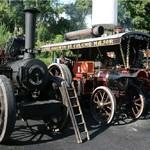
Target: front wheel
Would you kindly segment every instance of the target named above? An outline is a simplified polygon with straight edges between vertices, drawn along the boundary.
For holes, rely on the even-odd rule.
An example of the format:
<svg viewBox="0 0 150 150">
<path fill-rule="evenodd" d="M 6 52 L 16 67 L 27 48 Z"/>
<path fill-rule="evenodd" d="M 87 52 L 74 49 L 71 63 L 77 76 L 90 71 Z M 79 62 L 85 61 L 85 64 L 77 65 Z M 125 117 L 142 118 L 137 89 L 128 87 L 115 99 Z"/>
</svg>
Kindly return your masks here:
<svg viewBox="0 0 150 150">
<path fill-rule="evenodd" d="M 91 112 L 94 119 L 100 124 L 109 124 L 112 120 L 113 119 L 116 108 L 116 100 L 112 92 L 109 88 L 104 86 L 99 86 L 101 87 L 97 87 L 93 92 L 91 100 Z"/>
<path fill-rule="evenodd" d="M 14 128 L 15 123 L 16 119 L 15 116 L 16 118 L 16 105 L 14 96 L 13 91 L 12 85 L 10 80 L 5 76 L 4 75 L 0 75 L 0 143 L 3 142 L 5 142 L 9 137 Z"/>
</svg>

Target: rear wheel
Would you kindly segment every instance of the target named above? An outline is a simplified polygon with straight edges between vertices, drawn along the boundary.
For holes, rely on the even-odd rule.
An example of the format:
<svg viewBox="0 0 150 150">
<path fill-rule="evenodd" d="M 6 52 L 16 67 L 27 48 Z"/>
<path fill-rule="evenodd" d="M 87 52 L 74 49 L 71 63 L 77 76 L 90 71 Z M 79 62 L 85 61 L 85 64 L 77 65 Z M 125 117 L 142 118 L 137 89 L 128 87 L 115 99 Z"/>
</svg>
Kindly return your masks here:
<svg viewBox="0 0 150 150">
<path fill-rule="evenodd" d="M 50 129 L 55 130 L 60 130 L 64 128 L 66 124 L 68 117 L 68 111 L 66 102 L 63 100 L 63 96 L 61 95 L 63 95 L 62 88 L 60 86 L 58 87 L 57 83 L 53 82 L 55 83 L 52 85 L 56 86 L 53 88 L 55 94 L 54 95 L 55 103 L 57 103 L 57 102 L 62 104 L 61 107 L 60 112 L 57 111 L 56 113 L 53 117 L 49 118 L 46 119 L 45 122 L 48 126 Z M 50 75 L 56 77 L 61 78 L 66 81 L 67 85 L 67 86 L 71 86 L 72 80 L 72 76 L 70 71 L 68 67 L 66 66 L 68 65 L 57 63 L 51 63 L 53 64 L 49 65 L 48 70 Z M 59 117 L 57 114 L 60 114 Z"/>
<path fill-rule="evenodd" d="M 127 93 L 128 97 L 129 103 L 127 106 L 127 110 L 130 115 L 132 118 L 133 119 L 138 119 L 142 114 L 145 108 L 145 98 L 141 91 L 137 88 L 136 87 L 132 87 L 132 89 L 130 88 Z"/>
<path fill-rule="evenodd" d="M 93 92 L 91 102 L 91 112 L 94 119 L 100 124 L 109 124 L 112 120 L 113 119 L 116 108 L 116 100 L 113 94 L 109 88 L 104 86 L 99 86 L 101 87 L 97 87 Z"/>
<path fill-rule="evenodd" d="M 68 111 L 66 103 L 66 101 L 64 101 L 63 96 L 63 92 L 61 86 L 57 84 L 57 81 L 53 81 L 52 85 L 52 89 L 51 89 L 53 92 L 51 98 L 51 102 L 52 106 L 57 106 L 52 115 L 51 116 L 47 116 L 47 117 L 43 119 L 45 123 L 45 124 L 48 128 L 49 129 L 53 131 L 60 130 L 62 130 L 66 125 L 68 118 Z M 60 83 L 62 81 L 61 79 Z"/>
<path fill-rule="evenodd" d="M 5 142 L 9 137 L 14 128 L 15 122 L 16 120 L 15 116 L 16 118 L 16 105 L 11 82 L 6 76 L 0 75 L 0 142 Z"/>
</svg>

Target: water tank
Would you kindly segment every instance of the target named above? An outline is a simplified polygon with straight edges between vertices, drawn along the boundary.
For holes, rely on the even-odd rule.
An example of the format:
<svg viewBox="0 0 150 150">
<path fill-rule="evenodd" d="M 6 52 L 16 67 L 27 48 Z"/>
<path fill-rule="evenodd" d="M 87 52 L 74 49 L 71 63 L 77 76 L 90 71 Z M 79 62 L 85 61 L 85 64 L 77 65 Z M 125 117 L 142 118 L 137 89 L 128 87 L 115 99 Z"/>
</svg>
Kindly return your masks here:
<svg viewBox="0 0 150 150">
<path fill-rule="evenodd" d="M 98 25 L 102 25 L 103 27 L 107 29 L 110 29 L 115 28 L 113 27 L 117 25 L 117 14 L 118 16 L 117 11 L 118 13 L 117 8 L 117 0 L 92 0 L 92 26 Z"/>
</svg>

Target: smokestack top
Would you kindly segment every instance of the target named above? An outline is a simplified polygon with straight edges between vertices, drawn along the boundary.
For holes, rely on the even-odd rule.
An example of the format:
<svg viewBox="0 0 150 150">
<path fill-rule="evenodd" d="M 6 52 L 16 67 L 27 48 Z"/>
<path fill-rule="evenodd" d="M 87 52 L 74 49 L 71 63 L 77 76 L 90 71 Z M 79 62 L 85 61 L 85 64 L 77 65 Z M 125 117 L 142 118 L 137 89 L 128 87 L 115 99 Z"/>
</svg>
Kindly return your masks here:
<svg viewBox="0 0 150 150">
<path fill-rule="evenodd" d="M 24 11 L 25 12 L 30 12 L 34 14 L 41 12 L 36 8 L 32 7 L 27 7 L 29 8 L 25 8 Z"/>
</svg>

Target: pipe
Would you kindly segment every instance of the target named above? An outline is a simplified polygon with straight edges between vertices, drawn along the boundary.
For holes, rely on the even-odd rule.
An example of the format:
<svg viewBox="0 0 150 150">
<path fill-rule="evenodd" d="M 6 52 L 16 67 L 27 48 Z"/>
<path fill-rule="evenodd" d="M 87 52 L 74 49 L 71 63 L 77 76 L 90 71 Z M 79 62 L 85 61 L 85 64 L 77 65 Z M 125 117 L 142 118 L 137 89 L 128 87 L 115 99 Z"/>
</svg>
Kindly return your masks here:
<svg viewBox="0 0 150 150">
<path fill-rule="evenodd" d="M 65 39 L 68 40 L 75 40 L 83 38 L 88 38 L 86 37 L 92 36 L 96 37 L 100 36 L 104 33 L 104 29 L 103 26 L 98 25 L 96 26 L 95 26 L 91 28 L 80 30 L 69 32 L 65 34 Z"/>
</svg>

